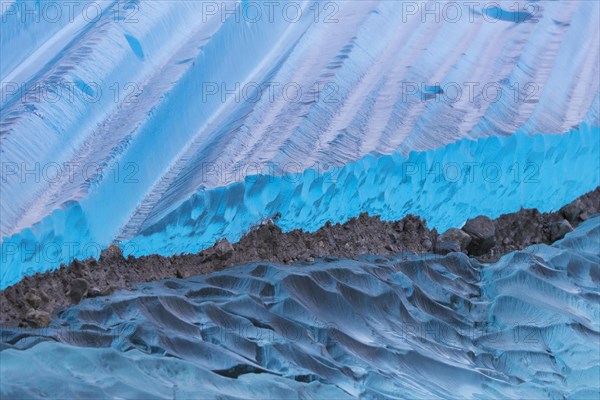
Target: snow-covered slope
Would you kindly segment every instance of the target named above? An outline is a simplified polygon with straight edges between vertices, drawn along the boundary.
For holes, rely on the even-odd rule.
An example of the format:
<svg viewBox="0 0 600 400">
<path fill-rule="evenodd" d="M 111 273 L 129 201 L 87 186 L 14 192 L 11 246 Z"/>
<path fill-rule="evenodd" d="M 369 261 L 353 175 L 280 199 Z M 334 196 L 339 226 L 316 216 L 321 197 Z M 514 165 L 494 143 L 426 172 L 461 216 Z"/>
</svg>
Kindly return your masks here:
<svg viewBox="0 0 600 400">
<path fill-rule="evenodd" d="M 257 174 L 280 176 L 311 169 L 323 170 L 369 159 L 369 155 L 437 149 L 459 140 L 495 136 L 567 133 L 583 124 L 585 135 L 596 135 L 599 124 L 599 3 L 592 1 L 502 3 L 503 11 L 486 4 L 458 3 L 452 8 L 441 2 L 361 1 L 280 3 L 173 1 L 81 2 L 73 9 L 63 2 L 3 1 L 0 35 L 2 93 L 0 123 L 2 166 L 0 221 L 3 249 L 2 287 L 9 268 L 12 282 L 24 274 L 53 267 L 73 257 L 68 241 L 95 251 L 116 239 L 127 241 L 165 224 L 165 217 L 177 215 L 176 225 L 189 224 L 200 213 L 218 214 L 237 198 L 227 198 L 189 215 L 176 212 L 207 190 L 218 189 Z M 593 171 L 572 177 L 580 191 L 599 182 Z M 533 196 L 530 206 L 550 207 L 546 196 Z M 181 250 L 202 239 L 181 232 L 188 242 Z M 521 186 L 519 198 L 531 198 Z M 586 146 L 583 140 L 568 146 Z M 553 183 L 542 182 L 546 191 Z M 368 203 L 358 206 L 369 212 Z M 24 253 L 24 242 L 32 246 Z"/>
</svg>

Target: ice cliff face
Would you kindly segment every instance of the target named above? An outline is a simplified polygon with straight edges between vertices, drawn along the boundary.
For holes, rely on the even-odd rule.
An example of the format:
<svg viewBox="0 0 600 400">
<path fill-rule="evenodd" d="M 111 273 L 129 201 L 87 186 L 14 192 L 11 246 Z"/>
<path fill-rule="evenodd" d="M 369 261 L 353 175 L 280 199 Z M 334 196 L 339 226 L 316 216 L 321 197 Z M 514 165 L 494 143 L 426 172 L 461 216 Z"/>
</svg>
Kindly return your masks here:
<svg viewBox="0 0 600 400">
<path fill-rule="evenodd" d="M 397 153 L 387 156 L 370 156 L 325 173 L 312 170 L 282 176 L 264 175 L 248 177 L 242 182 L 214 189 L 198 191 L 172 212 L 134 237 L 120 242 L 124 253 L 138 256 L 156 253 L 163 255 L 197 252 L 211 246 L 223 236 L 235 242 L 256 223 L 280 214 L 276 222 L 285 230 L 297 229 L 316 230 L 326 222 L 343 222 L 365 211 L 389 220 L 399 219 L 410 213 L 426 218 L 429 226 L 443 231 L 451 226 L 461 226 L 468 218 L 483 214 L 493 217 L 525 207 L 551 211 L 598 186 L 600 179 L 600 129 L 582 125 L 580 129 L 563 135 L 538 135 L 530 137 L 520 133 L 507 137 L 491 137 L 477 141 L 463 140 L 439 149 L 426 152 L 414 152 L 405 157 Z M 66 259 L 97 257 L 102 247 L 99 243 L 109 243 L 110 237 L 95 229 L 85 205 L 86 199 L 83 204 L 75 203 L 55 212 L 31 228 L 4 240 L 4 267 L 2 273 L 2 288 L 16 282 L 24 275 L 57 267 Z M 99 202 L 100 212 L 109 212 Z M 110 216 L 104 216 L 106 223 L 110 224 Z"/>
<path fill-rule="evenodd" d="M 320 260 L 310 265 L 249 264 L 206 276 L 145 284 L 136 290 L 117 292 L 106 298 L 89 299 L 61 313 L 49 328 L 37 331 L 1 329 L 1 396 L 25 398 L 59 397 L 196 398 L 263 398 L 484 398 L 596 398 L 600 388 L 598 378 L 600 372 L 598 307 L 600 271 L 600 215 L 585 222 L 553 246 L 540 245 L 507 255 L 495 264 L 484 266 L 458 252 L 445 257 L 404 255 L 393 258 L 371 256 L 357 260 Z M 61 368 L 55 368 L 55 360 L 61 359 Z"/>
<path fill-rule="evenodd" d="M 76 256 L 94 253 L 116 239 L 134 244 L 132 253 L 189 251 L 222 234 L 234 237 L 275 210 L 283 213 L 283 226 L 311 228 L 326 217 L 337 221 L 362 211 L 382 212 L 379 197 L 398 207 L 384 212 L 390 218 L 412 210 L 432 219 L 435 211 L 424 204 L 442 189 L 445 211 L 436 218 L 457 221 L 457 213 L 498 213 L 498 209 L 486 207 L 484 202 L 506 202 L 501 211 L 513 211 L 522 205 L 551 209 L 598 185 L 596 157 L 600 107 L 598 2 L 519 2 L 501 9 L 491 4 L 396 2 L 387 1 L 262 3 L 178 1 L 78 2 L 76 6 L 48 1 L 2 2 L 0 131 L 2 143 L 1 217 L 3 287 L 30 273 L 58 266 Z M 499 183 L 490 193 L 488 185 L 442 187 L 436 183 L 392 179 L 402 157 L 460 160 L 463 175 L 466 162 L 496 161 L 499 153 L 521 162 L 519 179 L 529 176 L 528 163 L 548 163 L 543 157 L 553 157 L 561 151 L 540 186 Z M 244 177 L 261 174 L 277 179 L 315 169 L 319 177 L 332 166 L 345 172 L 348 188 L 308 181 L 275 188 L 274 184 L 244 183 Z M 455 141 L 510 135 L 520 132 L 518 148 L 471 154 L 480 145 Z M 590 172 L 569 175 L 573 193 L 547 196 L 562 190 L 553 184 L 574 163 L 585 161 Z M 322 212 L 329 193 L 364 193 L 346 205 Z M 551 144 L 562 139 L 526 139 L 532 134 L 562 134 L 573 131 L 574 143 Z M 373 162 L 396 170 L 369 177 Z M 483 202 L 465 206 L 466 192 Z M 155 245 L 156 239 L 175 238 L 172 245 Z M 406 205 L 417 189 L 420 200 Z M 245 212 L 233 221 L 232 212 Z"/>
</svg>

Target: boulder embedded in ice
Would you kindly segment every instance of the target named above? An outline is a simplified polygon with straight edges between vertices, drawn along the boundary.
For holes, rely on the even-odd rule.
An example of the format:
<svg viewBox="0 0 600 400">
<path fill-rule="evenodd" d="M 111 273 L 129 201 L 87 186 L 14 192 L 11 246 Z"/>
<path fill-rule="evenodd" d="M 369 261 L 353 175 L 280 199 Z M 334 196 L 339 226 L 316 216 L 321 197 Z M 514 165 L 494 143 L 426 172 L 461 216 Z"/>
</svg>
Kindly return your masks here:
<svg viewBox="0 0 600 400">
<path fill-rule="evenodd" d="M 444 255 L 453 252 L 460 252 L 461 248 L 458 242 L 441 240 L 437 239 L 439 240 L 435 243 L 434 250 L 435 253 Z"/>
<path fill-rule="evenodd" d="M 51 317 L 47 312 L 39 310 L 32 310 L 27 314 L 25 319 L 29 323 L 34 327 L 46 327 L 50 325 L 51 321 Z"/>
<path fill-rule="evenodd" d="M 77 278 L 70 282 L 70 290 L 68 294 L 72 302 L 76 304 L 80 302 L 84 298 L 88 291 L 89 286 L 88 282 L 84 279 L 80 278 Z"/>
<path fill-rule="evenodd" d="M 462 230 L 457 228 L 451 228 L 444 232 L 438 239 L 439 241 L 448 242 L 456 242 L 459 246 L 460 251 L 464 251 L 471 242 L 471 236 Z"/>
<path fill-rule="evenodd" d="M 573 228 L 567 220 L 563 220 L 558 222 L 553 223 L 550 227 L 550 238 L 553 242 L 561 239 L 568 233 L 573 231 Z"/>
<path fill-rule="evenodd" d="M 475 218 L 468 220 L 463 227 L 462 230 L 471 237 L 471 241 L 467 247 L 468 254 L 477 255 L 481 255 L 486 253 L 494 247 L 496 241 L 495 234 L 495 226 L 493 221 L 489 218 L 485 216 L 479 216 Z"/>
</svg>

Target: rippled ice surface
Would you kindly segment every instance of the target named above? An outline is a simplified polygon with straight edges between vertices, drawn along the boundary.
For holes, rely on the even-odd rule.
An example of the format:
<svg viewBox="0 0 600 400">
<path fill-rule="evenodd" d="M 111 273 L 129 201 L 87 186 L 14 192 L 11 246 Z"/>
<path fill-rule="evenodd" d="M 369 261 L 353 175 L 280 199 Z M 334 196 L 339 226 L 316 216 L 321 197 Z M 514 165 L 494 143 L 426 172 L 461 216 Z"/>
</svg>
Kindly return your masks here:
<svg viewBox="0 0 600 400">
<path fill-rule="evenodd" d="M 1 394 L 3 398 L 76 397 L 157 398 L 429 398 L 597 398 L 600 387 L 600 363 L 599 348 L 600 216 L 596 216 L 553 246 L 541 245 L 507 255 L 494 265 L 482 265 L 459 253 L 440 258 L 432 255 L 400 255 L 388 258 L 372 256 L 354 260 L 319 260 L 315 264 L 286 266 L 255 262 L 207 276 L 145 284 L 134 291 L 122 291 L 105 298 L 89 299 L 61 314 L 49 329 L 34 332 L 11 329 L 2 330 Z"/>
</svg>

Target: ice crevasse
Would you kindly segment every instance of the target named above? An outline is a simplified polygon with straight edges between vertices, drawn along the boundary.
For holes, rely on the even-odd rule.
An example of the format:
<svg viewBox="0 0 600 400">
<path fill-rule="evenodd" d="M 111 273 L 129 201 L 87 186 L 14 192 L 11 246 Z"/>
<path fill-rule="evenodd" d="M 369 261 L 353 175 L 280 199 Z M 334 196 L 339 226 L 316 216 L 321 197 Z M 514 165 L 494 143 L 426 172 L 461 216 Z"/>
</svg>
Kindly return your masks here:
<svg viewBox="0 0 600 400">
<path fill-rule="evenodd" d="M 206 1 L 102 2 L 97 19 L 85 18 L 86 1 L 77 5 L 71 20 L 50 23 L 47 18 L 31 19 L 50 2 L 41 0 L 29 13 L 30 1 L 3 2 L 1 36 L 2 90 L 0 124 L 2 146 L 1 215 L 2 255 L 1 288 L 13 284 L 24 276 L 58 267 L 63 262 L 92 255 L 117 240 L 128 254 L 171 254 L 201 250 L 223 236 L 235 241 L 254 224 L 280 213 L 277 223 L 286 230 L 300 228 L 312 231 L 327 221 L 340 222 L 366 211 L 393 220 L 412 212 L 427 219 L 429 225 L 442 230 L 480 214 L 492 216 L 530 206 L 550 211 L 599 185 L 599 47 L 598 2 L 522 2 L 527 14 L 469 6 L 458 21 L 423 20 L 420 12 L 410 12 L 402 1 L 296 2 L 301 8 L 297 19 L 286 18 L 276 7 L 273 18 L 244 19 L 249 2 L 225 2 L 209 12 Z M 493 87 L 500 95 L 492 97 L 483 87 Z M 456 87 L 464 89 L 463 96 L 456 96 Z M 224 6 L 240 14 L 221 12 Z"/>
</svg>

